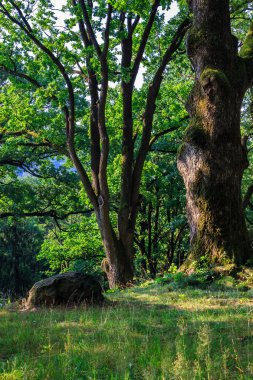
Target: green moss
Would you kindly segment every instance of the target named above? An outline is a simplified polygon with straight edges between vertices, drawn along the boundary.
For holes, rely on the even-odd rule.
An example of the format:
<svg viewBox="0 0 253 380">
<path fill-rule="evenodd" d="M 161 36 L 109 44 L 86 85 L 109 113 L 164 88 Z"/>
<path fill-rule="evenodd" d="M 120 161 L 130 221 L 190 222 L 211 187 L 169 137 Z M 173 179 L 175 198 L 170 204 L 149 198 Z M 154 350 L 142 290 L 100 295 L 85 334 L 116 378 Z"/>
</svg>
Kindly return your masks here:
<svg viewBox="0 0 253 380">
<path fill-rule="evenodd" d="M 198 197 L 196 202 L 198 207 L 201 211 L 205 213 L 205 219 L 206 219 L 208 211 L 208 203 L 204 196 L 203 192 L 202 190 L 202 195 L 201 195 Z M 201 185 L 201 191 L 203 188 L 202 183 Z"/>
<path fill-rule="evenodd" d="M 224 71 L 208 67 L 206 68 L 205 68 L 201 74 L 200 78 L 200 82 L 203 88 L 209 81 L 213 82 L 216 81 L 220 87 L 221 86 L 223 89 L 227 90 L 231 90 L 231 85 L 229 80 Z"/>
<path fill-rule="evenodd" d="M 237 273 L 237 265 L 236 267 L 235 263 L 229 263 L 227 264 L 223 264 L 222 266 L 218 265 L 217 265 L 213 268 L 215 273 L 217 277 L 228 276 L 230 276 L 235 277 Z"/>
<path fill-rule="evenodd" d="M 234 260 L 230 256 L 228 252 L 223 247 L 219 247 L 219 235 L 217 235 L 217 243 L 216 247 L 212 235 L 212 239 L 208 242 L 208 237 L 204 233 L 203 228 L 201 232 L 200 230 L 197 235 L 192 244 L 189 255 L 184 265 L 188 268 L 192 268 L 193 263 L 195 267 L 203 256 L 207 259 L 208 264 L 211 265 L 217 264 L 221 266 L 225 266 L 234 264 Z"/>
<path fill-rule="evenodd" d="M 211 218 L 211 214 L 206 211 L 199 220 L 198 226 L 198 230 L 197 234 L 192 242 L 190 251 L 189 256 L 186 262 L 186 266 L 192 263 L 199 263 L 202 257 L 205 257 L 209 265 L 218 265 L 222 267 L 235 267 L 235 257 L 234 252 L 232 248 L 226 245 L 222 238 L 219 228 L 212 228 L 213 224 Z"/>
<path fill-rule="evenodd" d="M 210 211 L 208 201 L 204 196 L 200 196 L 196 199 L 196 203 L 200 214 L 198 218 L 197 229 L 197 233 L 192 242 L 189 255 L 184 265 L 184 269 L 195 269 L 200 262 L 201 258 L 205 257 L 208 264 L 213 266 L 214 264 L 222 266 L 235 265 L 235 256 L 232 248 L 226 245 L 222 236 L 221 230 L 216 226 L 214 222 L 212 213 Z"/>
</svg>

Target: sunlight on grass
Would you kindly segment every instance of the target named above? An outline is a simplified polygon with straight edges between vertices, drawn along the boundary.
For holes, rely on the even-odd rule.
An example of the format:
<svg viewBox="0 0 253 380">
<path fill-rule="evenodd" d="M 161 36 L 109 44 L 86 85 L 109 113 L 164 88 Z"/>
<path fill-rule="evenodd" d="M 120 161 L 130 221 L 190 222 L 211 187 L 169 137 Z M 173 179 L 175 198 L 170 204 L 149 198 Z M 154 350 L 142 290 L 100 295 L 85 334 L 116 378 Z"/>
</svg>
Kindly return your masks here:
<svg viewBox="0 0 253 380">
<path fill-rule="evenodd" d="M 8 373 L 6 373 L 2 375 L 0 375 L 0 379 L 3 380 L 21 380 L 25 377 L 22 376 L 24 375 L 22 371 L 16 370 L 14 370 Z"/>
<path fill-rule="evenodd" d="M 217 291 L 186 289 L 170 291 L 167 286 L 150 285 L 146 287 L 138 287 L 123 291 L 108 292 L 108 304 L 101 308 L 97 307 L 72 309 L 43 310 L 25 313 L 0 311 L 0 379 L 51 380 L 65 380 L 92 379 L 103 380 L 146 379 L 150 380 L 193 379 L 253 379 L 252 351 L 253 347 L 252 319 L 252 295 L 236 291 Z"/>
</svg>

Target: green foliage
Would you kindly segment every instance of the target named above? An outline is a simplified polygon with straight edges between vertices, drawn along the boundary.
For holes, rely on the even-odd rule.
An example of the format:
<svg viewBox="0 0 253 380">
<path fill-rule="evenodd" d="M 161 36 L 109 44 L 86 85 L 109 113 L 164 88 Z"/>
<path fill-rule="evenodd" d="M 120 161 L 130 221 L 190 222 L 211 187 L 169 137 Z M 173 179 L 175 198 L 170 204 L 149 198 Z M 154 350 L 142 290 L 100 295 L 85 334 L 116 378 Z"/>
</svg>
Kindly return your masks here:
<svg viewBox="0 0 253 380">
<path fill-rule="evenodd" d="M 38 260 L 42 260 L 47 262 L 50 268 L 47 274 L 51 274 L 74 270 L 80 270 L 88 273 L 101 272 L 101 262 L 104 256 L 99 232 L 94 217 L 79 217 L 68 218 L 70 219 L 62 225 L 62 230 L 54 229 L 50 230 L 44 240 L 37 258 Z"/>
<path fill-rule="evenodd" d="M 212 267 L 208 263 L 204 255 L 200 260 L 195 270 L 188 273 L 178 271 L 176 266 L 173 263 L 170 267 L 167 273 L 164 274 L 163 277 L 158 277 L 155 282 L 162 285 L 169 284 L 169 289 L 174 290 L 172 289 L 177 289 L 184 288 L 188 286 L 194 286 L 203 288 L 212 284 L 217 277 L 217 275 Z"/>
<path fill-rule="evenodd" d="M 250 60 L 253 58 L 253 26 L 251 25 L 246 37 L 246 39 L 240 51 L 240 56 L 245 59 Z"/>
<path fill-rule="evenodd" d="M 143 1 L 135 0 L 111 0 L 109 1 L 115 9 L 120 10 L 133 12 L 138 14 L 145 15 L 145 13 L 150 7 L 154 2 L 153 0 L 141 0 Z M 169 9 L 172 1 L 166 1 L 164 0 L 160 2 L 164 10 L 165 9 Z"/>
</svg>

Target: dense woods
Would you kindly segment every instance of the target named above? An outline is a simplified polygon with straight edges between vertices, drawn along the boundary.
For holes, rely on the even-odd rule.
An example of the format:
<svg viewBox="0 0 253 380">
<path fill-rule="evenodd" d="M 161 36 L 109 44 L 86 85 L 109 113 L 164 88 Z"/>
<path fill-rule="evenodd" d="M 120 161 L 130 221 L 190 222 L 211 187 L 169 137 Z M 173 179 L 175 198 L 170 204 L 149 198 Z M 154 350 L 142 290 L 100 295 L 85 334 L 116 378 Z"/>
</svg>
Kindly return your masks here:
<svg viewBox="0 0 253 380">
<path fill-rule="evenodd" d="M 0 54 L 1 91 L 0 95 L 1 233 L 0 243 L 1 267 L 0 289 L 22 294 L 34 281 L 47 275 L 72 270 L 79 270 L 90 273 L 105 273 L 110 287 L 125 286 L 137 278 L 152 278 L 167 272 L 171 266 L 196 269 L 204 260 L 207 265 L 249 264 L 252 260 L 252 135 L 252 99 L 251 4 L 246 1 L 133 1 L 81 1 L 52 2 L 48 0 L 23 2 L 13 0 L 0 2 L 1 41 Z"/>
</svg>

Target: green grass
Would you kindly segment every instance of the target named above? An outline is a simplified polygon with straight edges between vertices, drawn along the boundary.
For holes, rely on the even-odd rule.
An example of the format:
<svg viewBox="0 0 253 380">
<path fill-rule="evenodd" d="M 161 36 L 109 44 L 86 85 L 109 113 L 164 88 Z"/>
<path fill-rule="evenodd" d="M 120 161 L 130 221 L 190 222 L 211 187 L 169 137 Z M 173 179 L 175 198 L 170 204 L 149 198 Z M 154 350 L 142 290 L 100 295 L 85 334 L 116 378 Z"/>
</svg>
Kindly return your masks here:
<svg viewBox="0 0 253 380">
<path fill-rule="evenodd" d="M 107 294 L 110 303 L 102 308 L 96 307 L 73 309 L 42 310 L 34 312 L 16 312 L 0 308 L 0 380 L 82 380 L 87 379 L 105 380 L 137 380 L 146 379 L 150 380 L 169 379 L 253 379 L 253 296 L 253 292 L 203 290 L 186 288 L 170 291 L 168 285 L 161 286 L 153 284 Z"/>
</svg>

